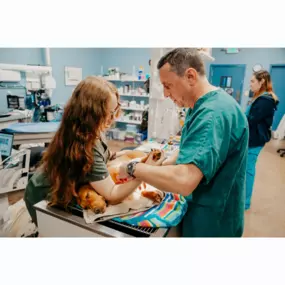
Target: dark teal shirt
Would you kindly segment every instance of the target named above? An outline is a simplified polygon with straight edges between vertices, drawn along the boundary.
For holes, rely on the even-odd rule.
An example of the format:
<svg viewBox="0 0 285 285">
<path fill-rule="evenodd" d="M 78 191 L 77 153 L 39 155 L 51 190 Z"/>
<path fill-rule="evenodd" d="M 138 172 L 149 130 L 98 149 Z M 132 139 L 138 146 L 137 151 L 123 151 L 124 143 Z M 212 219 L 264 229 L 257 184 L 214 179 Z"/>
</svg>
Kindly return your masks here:
<svg viewBox="0 0 285 285">
<path fill-rule="evenodd" d="M 32 218 L 33 222 L 37 225 L 36 211 L 33 206 L 39 202 L 43 200 L 48 199 L 48 195 L 51 189 L 51 184 L 47 177 L 46 173 L 43 172 L 41 168 L 39 168 L 29 181 L 27 186 L 25 190 L 24 199 L 29 213 Z M 95 145 L 93 149 L 94 153 L 94 160 L 91 171 L 80 181 L 82 184 L 86 184 L 90 182 L 99 181 L 106 179 L 109 175 L 107 167 L 107 162 L 109 158 L 110 154 L 105 137 L 102 136 L 102 140 L 98 140 Z"/>
<path fill-rule="evenodd" d="M 244 222 L 245 184 L 248 140 L 248 125 L 246 117 L 235 100 L 221 89 L 210 92 L 200 98 L 196 103 L 193 109 L 189 109 L 185 121 L 182 132 L 179 155 L 176 164 L 194 164 L 202 171 L 204 178 L 192 194 L 192 199 L 189 200 L 189 207 L 182 224 L 182 233 L 184 237 L 240 237 L 243 233 Z"/>
</svg>

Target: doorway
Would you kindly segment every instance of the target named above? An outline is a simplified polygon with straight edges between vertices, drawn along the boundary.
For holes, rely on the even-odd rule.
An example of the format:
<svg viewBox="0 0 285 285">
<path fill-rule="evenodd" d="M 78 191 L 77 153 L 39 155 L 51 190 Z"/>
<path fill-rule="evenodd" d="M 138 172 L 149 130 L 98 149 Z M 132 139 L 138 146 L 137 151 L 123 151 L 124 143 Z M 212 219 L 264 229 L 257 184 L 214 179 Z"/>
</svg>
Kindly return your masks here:
<svg viewBox="0 0 285 285">
<path fill-rule="evenodd" d="M 246 65 L 240 64 L 241 65 L 233 64 L 221 64 L 215 65 L 217 64 L 212 64 L 210 67 L 210 83 L 213 85 L 224 89 L 227 93 L 235 98 L 238 103 L 241 103 L 243 87 Z"/>
<path fill-rule="evenodd" d="M 282 118 L 285 113 L 285 65 L 271 65 L 271 71 L 270 69 L 271 79 L 273 84 L 273 88 L 274 92 L 278 97 L 279 99 L 279 103 L 277 107 L 277 111 L 275 113 L 272 126 L 272 130 L 276 130 Z"/>
</svg>

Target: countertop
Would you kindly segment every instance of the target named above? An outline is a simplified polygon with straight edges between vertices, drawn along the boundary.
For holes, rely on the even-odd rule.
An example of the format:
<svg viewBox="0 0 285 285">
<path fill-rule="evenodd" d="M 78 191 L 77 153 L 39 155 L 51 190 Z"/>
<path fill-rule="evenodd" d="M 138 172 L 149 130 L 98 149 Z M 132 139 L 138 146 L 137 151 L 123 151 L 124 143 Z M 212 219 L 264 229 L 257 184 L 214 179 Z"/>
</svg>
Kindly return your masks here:
<svg viewBox="0 0 285 285">
<path fill-rule="evenodd" d="M 25 119 L 27 117 L 23 114 L 11 114 L 11 115 L 6 117 L 2 117 L 2 119 L 0 116 L 0 122 L 7 122 L 12 121 Z"/>
</svg>

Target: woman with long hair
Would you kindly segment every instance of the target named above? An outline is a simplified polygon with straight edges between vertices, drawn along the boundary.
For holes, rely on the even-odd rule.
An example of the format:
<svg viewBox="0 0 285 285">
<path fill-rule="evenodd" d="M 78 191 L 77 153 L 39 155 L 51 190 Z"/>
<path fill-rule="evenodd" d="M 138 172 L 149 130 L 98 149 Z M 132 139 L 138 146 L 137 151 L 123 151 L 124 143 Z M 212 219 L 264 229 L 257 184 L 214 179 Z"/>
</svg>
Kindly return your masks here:
<svg viewBox="0 0 285 285">
<path fill-rule="evenodd" d="M 246 188 L 246 198 L 245 209 L 247 210 L 250 208 L 255 176 L 256 164 L 258 156 L 266 143 L 270 141 L 271 137 L 271 129 L 274 115 L 279 102 L 278 97 L 274 94 L 271 79 L 269 72 L 264 69 L 253 74 L 250 85 L 251 90 L 254 94 L 247 108 L 246 113 L 248 119 L 249 129 L 249 139 L 248 160 L 247 165 Z"/>
<path fill-rule="evenodd" d="M 120 202 L 128 196 L 140 185 L 141 181 L 135 179 L 127 183 L 116 186 L 108 172 L 107 165 L 107 161 L 124 154 L 126 152 L 111 153 L 104 138 L 104 132 L 112 125 L 114 118 L 118 116 L 120 109 L 119 96 L 115 87 L 109 82 L 99 77 L 90 76 L 78 84 L 66 106 L 60 126 L 48 148 L 44 154 L 41 165 L 30 180 L 27 186 L 24 199 L 28 210 L 34 223 L 37 224 L 36 215 L 33 205 L 45 199 L 49 200 L 49 206 L 57 205 L 65 208 L 76 200 L 78 189 L 83 185 L 88 184 L 92 186 L 98 194 L 102 196 L 109 202 L 113 204 Z M 155 164 L 161 162 L 155 162 L 149 160 L 145 163 Z"/>
</svg>

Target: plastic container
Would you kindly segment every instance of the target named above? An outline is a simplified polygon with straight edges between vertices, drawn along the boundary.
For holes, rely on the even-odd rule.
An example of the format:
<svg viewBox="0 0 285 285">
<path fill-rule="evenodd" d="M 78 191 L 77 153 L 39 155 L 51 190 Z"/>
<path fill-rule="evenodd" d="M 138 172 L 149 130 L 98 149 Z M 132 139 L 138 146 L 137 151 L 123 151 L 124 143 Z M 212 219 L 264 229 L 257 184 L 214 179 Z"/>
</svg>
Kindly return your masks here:
<svg viewBox="0 0 285 285">
<path fill-rule="evenodd" d="M 134 136 L 126 135 L 125 140 L 124 141 L 129 143 L 133 143 L 134 145 L 135 141 L 135 137 Z"/>
<path fill-rule="evenodd" d="M 119 140 L 119 132 L 121 132 L 117 129 L 113 129 L 113 139 L 115 140 Z"/>
<path fill-rule="evenodd" d="M 131 124 L 127 124 L 126 127 L 126 131 L 128 132 L 132 132 L 136 133 L 137 131 L 137 126 Z"/>
<path fill-rule="evenodd" d="M 135 143 L 140 144 L 142 143 L 143 139 L 143 134 L 139 133 L 137 135 L 136 133 L 135 139 Z"/>
<path fill-rule="evenodd" d="M 112 134 L 113 134 L 112 130 L 107 130 L 105 134 L 105 135 L 107 139 L 108 140 L 114 139 L 113 138 Z"/>
<path fill-rule="evenodd" d="M 120 141 L 124 141 L 125 140 L 126 132 L 124 131 L 120 131 L 119 130 L 118 137 Z"/>
<path fill-rule="evenodd" d="M 129 104 L 130 108 L 136 108 L 136 101 L 131 101 Z"/>
</svg>

